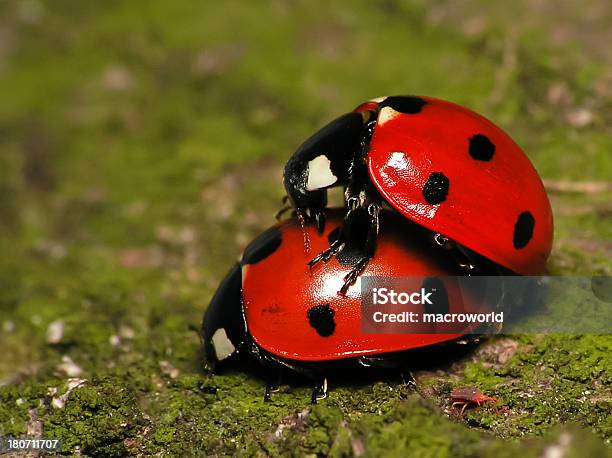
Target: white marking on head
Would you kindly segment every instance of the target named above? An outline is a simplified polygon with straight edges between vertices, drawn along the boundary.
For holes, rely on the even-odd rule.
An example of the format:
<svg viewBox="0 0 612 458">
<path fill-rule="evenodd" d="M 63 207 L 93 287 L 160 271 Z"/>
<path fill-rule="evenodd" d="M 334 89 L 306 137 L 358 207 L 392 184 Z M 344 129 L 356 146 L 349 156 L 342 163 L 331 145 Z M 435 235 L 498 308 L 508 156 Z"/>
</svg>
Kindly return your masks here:
<svg viewBox="0 0 612 458">
<path fill-rule="evenodd" d="M 332 172 L 330 167 L 331 163 L 329 159 L 323 154 L 308 162 L 308 178 L 306 188 L 307 191 L 311 191 L 324 188 L 333 184 L 337 181 L 337 177 Z"/>
<path fill-rule="evenodd" d="M 396 111 L 390 107 L 386 107 L 382 108 L 378 116 L 377 125 L 379 126 L 394 118 L 400 114 L 400 113 Z"/>
<path fill-rule="evenodd" d="M 375 98 L 369 100 L 369 102 L 381 103 L 383 101 L 387 98 L 387 96 L 384 96 Z"/>
<path fill-rule="evenodd" d="M 225 329 L 219 328 L 213 335 L 212 340 L 215 351 L 216 356 L 218 361 L 221 361 L 225 359 L 229 356 L 235 351 L 235 347 L 230 340 L 227 335 Z"/>
</svg>

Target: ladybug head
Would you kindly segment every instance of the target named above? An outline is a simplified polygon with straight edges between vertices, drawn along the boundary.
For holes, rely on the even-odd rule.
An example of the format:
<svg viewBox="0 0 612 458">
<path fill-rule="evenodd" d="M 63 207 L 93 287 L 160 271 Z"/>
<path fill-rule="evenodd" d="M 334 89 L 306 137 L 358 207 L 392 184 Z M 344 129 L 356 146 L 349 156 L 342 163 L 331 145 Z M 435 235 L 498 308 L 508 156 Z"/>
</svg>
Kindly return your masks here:
<svg viewBox="0 0 612 458">
<path fill-rule="evenodd" d="M 228 362 L 234 358 L 246 341 L 247 333 L 242 307 L 241 280 L 241 266 L 237 263 L 230 271 L 219 287 L 205 313 L 202 328 L 202 337 L 207 368 L 214 369 L 218 364 Z"/>
</svg>

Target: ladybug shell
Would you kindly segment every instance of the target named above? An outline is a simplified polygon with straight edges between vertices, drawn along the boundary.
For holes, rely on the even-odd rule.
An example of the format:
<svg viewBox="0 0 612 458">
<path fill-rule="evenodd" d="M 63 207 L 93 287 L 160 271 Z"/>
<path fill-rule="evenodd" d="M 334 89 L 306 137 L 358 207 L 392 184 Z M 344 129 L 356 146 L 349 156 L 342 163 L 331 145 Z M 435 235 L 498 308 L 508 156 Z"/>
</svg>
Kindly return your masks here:
<svg viewBox="0 0 612 458">
<path fill-rule="evenodd" d="M 350 257 L 342 254 L 331 259 L 326 263 L 319 263 L 310 270 L 306 263 L 329 246 L 329 237 L 342 223 L 341 213 L 329 214 L 324 234 L 319 234 L 310 224 L 304 228 L 309 239 L 310 249 L 305 251 L 303 231 L 295 217 L 267 230 L 258 240 L 265 239 L 267 248 L 260 250 L 246 249 L 242 260 L 243 290 L 243 306 L 248 330 L 256 344 L 274 355 L 291 360 L 312 361 L 330 360 L 399 351 L 430 345 L 458 338 L 459 334 L 431 334 L 445 331 L 434 324 L 412 325 L 411 331 L 420 333 L 387 334 L 367 333 L 371 323 L 361 324 L 361 294 L 360 281 L 363 276 L 405 276 L 456 275 L 451 264 L 433 248 L 423 229 L 409 222 L 392 212 L 382 212 L 381 232 L 375 254 L 356 283 L 349 288 L 346 296 L 339 294 L 345 276 L 351 269 Z M 478 307 L 465 305 L 466 299 L 452 285 L 446 287 L 452 310 Z M 421 277 L 413 287 L 417 292 L 423 281 Z M 422 306 L 410 305 L 412 311 L 421 310 Z M 409 306 L 401 305 L 403 311 Z M 245 256 L 250 260 L 245 264 Z"/>
<path fill-rule="evenodd" d="M 367 166 L 374 185 L 390 205 L 407 218 L 433 231 L 438 232 L 520 275 L 537 275 L 543 273 L 551 248 L 553 236 L 553 221 L 551 207 L 541 180 L 529 160 L 519 146 L 501 129 L 483 117 L 461 106 L 440 100 L 426 97 L 390 97 L 361 105 L 356 111 L 369 110 L 375 103 L 380 109 L 367 156 Z"/>
</svg>

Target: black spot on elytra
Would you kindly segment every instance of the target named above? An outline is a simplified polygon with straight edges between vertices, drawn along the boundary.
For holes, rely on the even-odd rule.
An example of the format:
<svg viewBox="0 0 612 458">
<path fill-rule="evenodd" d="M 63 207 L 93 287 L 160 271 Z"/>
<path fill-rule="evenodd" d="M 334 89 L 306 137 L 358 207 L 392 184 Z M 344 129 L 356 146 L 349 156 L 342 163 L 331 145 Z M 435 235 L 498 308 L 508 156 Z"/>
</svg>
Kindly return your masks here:
<svg viewBox="0 0 612 458">
<path fill-rule="evenodd" d="M 282 242 L 282 234 L 278 227 L 275 226 L 266 230 L 250 243 L 245 249 L 241 261 L 241 265 L 254 264 L 266 258 L 278 249 Z"/>
<path fill-rule="evenodd" d="M 432 292 L 428 299 L 433 303 L 431 304 L 425 302 L 424 306 L 425 310 L 425 313 L 436 314 L 445 314 L 449 313 L 449 304 L 448 295 L 444 283 L 440 278 L 432 277 L 427 277 L 423 282 L 422 286 L 425 290 L 425 293 Z"/>
<path fill-rule="evenodd" d="M 384 99 L 380 104 L 380 108 L 389 107 L 396 111 L 407 114 L 415 114 L 420 113 L 423 107 L 427 102 L 423 99 L 419 97 L 411 96 L 392 96 Z"/>
<path fill-rule="evenodd" d="M 518 217 L 514 228 L 513 245 L 515 249 L 520 249 L 526 246 L 532 238 L 535 224 L 535 220 L 532 214 L 528 211 L 523 211 Z"/>
<path fill-rule="evenodd" d="M 335 312 L 334 311 L 329 304 L 320 304 L 310 308 L 307 313 L 307 316 L 310 324 L 317 332 L 320 336 L 325 337 L 331 336 L 334 333 L 336 325 L 334 319 Z"/>
<path fill-rule="evenodd" d="M 449 189 L 449 180 L 442 172 L 433 172 L 429 177 L 422 190 L 423 196 L 428 203 L 434 205 L 442 203 L 446 200 Z"/>
<path fill-rule="evenodd" d="M 469 146 L 469 153 L 472 158 L 476 160 L 485 161 L 490 161 L 494 156 L 496 147 L 490 140 L 489 138 L 482 134 L 476 134 L 470 139 Z"/>
</svg>

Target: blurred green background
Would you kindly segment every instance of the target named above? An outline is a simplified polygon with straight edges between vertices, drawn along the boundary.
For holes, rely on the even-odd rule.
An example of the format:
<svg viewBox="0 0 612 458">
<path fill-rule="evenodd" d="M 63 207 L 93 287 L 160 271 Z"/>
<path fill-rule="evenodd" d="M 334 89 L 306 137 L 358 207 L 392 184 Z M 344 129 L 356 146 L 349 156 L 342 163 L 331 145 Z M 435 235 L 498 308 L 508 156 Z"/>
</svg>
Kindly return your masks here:
<svg viewBox="0 0 612 458">
<path fill-rule="evenodd" d="M 501 124 L 527 152 L 549 187 L 555 214 L 556 238 L 549 271 L 554 274 L 612 274 L 612 47 L 612 9 L 607 1 L 524 0 L 515 2 L 461 1 L 165 1 L 1 0 L 0 5 L 0 399 L 0 436 L 29 434 L 63 438 L 63 453 L 91 455 L 158 454 L 164 455 L 237 454 L 447 456 L 540 456 L 555 445 L 569 456 L 610 456 L 612 387 L 611 336 L 527 336 L 492 339 L 475 352 L 446 365 L 417 371 L 421 396 L 387 379 L 333 387 L 329 400 L 311 408 L 308 386 L 284 385 L 271 404 L 262 403 L 263 381 L 241 372 L 214 378 L 202 372 L 197 327 L 214 289 L 247 241 L 270 224 L 283 196 L 281 176 L 284 161 L 315 129 L 367 99 L 388 94 L 430 95 L 466 105 Z M 449 414 L 448 394 L 454 386 L 474 385 L 499 398 L 506 410 L 500 414 L 491 409 L 469 410 L 464 420 Z"/>
</svg>

